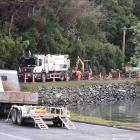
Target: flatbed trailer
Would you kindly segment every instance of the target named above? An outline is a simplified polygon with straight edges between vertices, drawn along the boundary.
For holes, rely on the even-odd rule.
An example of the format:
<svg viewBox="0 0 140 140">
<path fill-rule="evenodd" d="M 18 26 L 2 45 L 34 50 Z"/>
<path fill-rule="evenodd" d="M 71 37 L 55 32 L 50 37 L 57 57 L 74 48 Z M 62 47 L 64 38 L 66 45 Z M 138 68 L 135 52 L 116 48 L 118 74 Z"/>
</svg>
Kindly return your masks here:
<svg viewBox="0 0 140 140">
<path fill-rule="evenodd" d="M 35 126 L 37 126 L 41 129 L 48 129 L 48 122 L 52 122 L 52 126 L 53 125 L 56 127 L 64 127 L 68 129 L 75 129 L 75 127 L 73 123 L 71 122 L 70 117 L 70 112 L 66 109 L 68 108 L 62 107 L 55 107 L 37 106 L 32 106 L 27 105 L 21 106 L 17 105 L 13 105 L 11 108 L 8 117 L 9 115 L 8 120 L 11 115 L 12 122 L 15 124 L 21 125 L 25 123 L 31 121 L 29 122 L 34 122 Z"/>
<path fill-rule="evenodd" d="M 66 108 L 62 107 L 54 107 L 38 106 L 38 93 L 22 92 L 20 90 L 19 81 L 18 83 L 17 73 L 16 71 L 12 71 L 0 70 L 0 114 L 2 117 L 6 115 L 7 116 L 8 114 L 8 120 L 10 117 L 14 125 L 15 124 L 21 125 L 25 122 L 30 120 L 34 122 L 36 126 L 37 126 L 41 129 L 48 129 L 48 126 L 46 121 L 52 121 L 55 126 L 65 127 L 68 129 L 73 129 L 75 128 L 74 124 L 70 121 L 70 114 L 68 110 Z"/>
</svg>

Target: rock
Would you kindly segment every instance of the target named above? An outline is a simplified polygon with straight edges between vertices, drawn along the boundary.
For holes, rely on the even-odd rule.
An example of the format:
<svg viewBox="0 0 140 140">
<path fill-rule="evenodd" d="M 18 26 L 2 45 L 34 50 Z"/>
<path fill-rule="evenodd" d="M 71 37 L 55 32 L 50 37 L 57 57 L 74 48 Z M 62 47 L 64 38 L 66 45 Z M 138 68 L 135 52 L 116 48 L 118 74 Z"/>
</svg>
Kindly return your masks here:
<svg viewBox="0 0 140 140">
<path fill-rule="evenodd" d="M 41 104 L 49 106 L 61 106 L 70 105 L 89 104 L 98 104 L 102 102 L 110 103 L 111 102 L 116 102 L 126 100 L 134 100 L 136 97 L 136 85 L 134 84 L 127 83 L 119 84 L 113 83 L 115 84 L 102 85 L 88 86 L 74 87 L 70 87 L 48 88 L 43 88 L 38 90 L 40 97 L 39 103 L 41 106 Z"/>
</svg>

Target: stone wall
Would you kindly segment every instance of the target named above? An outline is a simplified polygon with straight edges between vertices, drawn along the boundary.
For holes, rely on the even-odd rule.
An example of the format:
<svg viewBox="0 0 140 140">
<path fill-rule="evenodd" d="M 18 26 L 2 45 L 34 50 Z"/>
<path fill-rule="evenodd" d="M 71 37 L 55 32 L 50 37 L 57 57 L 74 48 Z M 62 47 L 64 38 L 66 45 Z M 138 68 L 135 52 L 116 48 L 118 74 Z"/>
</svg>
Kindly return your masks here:
<svg viewBox="0 0 140 140">
<path fill-rule="evenodd" d="M 114 84 L 109 84 L 97 85 L 89 86 L 71 87 L 63 87 L 46 89 L 46 88 L 39 89 L 38 91 L 40 94 L 40 100 L 39 105 L 56 106 L 74 105 L 81 104 L 94 104 L 92 103 L 98 104 L 102 102 L 111 103 L 112 101 L 112 103 L 125 100 L 125 101 L 128 100 L 128 101 L 133 100 L 137 97 L 136 90 L 137 92 L 137 86 L 136 84 L 128 83 L 112 83 Z"/>
</svg>

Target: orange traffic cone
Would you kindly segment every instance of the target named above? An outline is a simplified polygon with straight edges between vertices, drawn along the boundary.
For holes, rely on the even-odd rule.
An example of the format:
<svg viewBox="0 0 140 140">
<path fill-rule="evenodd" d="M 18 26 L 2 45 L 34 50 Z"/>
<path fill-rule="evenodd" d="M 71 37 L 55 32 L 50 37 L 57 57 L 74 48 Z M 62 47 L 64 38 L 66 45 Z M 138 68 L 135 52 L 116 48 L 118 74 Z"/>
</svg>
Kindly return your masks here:
<svg viewBox="0 0 140 140">
<path fill-rule="evenodd" d="M 24 83 L 27 83 L 27 73 L 25 71 L 24 76 Z"/>
<path fill-rule="evenodd" d="M 32 83 L 35 83 L 35 76 L 33 72 L 32 79 Z"/>
<path fill-rule="evenodd" d="M 82 80 L 81 79 L 81 72 L 79 70 L 78 75 L 78 81 Z"/>
<path fill-rule="evenodd" d="M 109 74 L 107 78 L 107 80 L 110 80 L 110 71 Z"/>
<path fill-rule="evenodd" d="M 53 82 L 55 82 L 55 73 L 53 76 Z"/>
<path fill-rule="evenodd" d="M 103 80 L 103 77 L 101 73 L 99 75 L 99 80 Z"/>
<path fill-rule="evenodd" d="M 109 73 L 109 80 L 112 80 L 112 75 L 113 74 Z"/>
<path fill-rule="evenodd" d="M 121 76 L 119 71 L 118 80 L 121 80 Z"/>
<path fill-rule="evenodd" d="M 140 79 L 140 71 L 139 69 L 138 79 Z"/>
<path fill-rule="evenodd" d="M 69 76 L 67 72 L 66 74 L 66 80 L 68 83 L 69 80 Z"/>
</svg>

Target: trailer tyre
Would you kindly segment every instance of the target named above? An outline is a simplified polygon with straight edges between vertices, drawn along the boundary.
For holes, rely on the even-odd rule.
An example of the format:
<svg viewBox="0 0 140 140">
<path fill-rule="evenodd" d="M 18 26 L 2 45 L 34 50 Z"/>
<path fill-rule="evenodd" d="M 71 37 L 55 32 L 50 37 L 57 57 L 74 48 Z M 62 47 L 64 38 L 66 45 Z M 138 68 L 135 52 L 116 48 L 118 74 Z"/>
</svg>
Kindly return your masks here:
<svg viewBox="0 0 140 140">
<path fill-rule="evenodd" d="M 20 110 L 18 110 L 17 115 L 17 123 L 18 125 L 22 125 L 23 121 L 22 116 L 22 111 Z"/>
<path fill-rule="evenodd" d="M 12 123 L 15 124 L 17 123 L 17 110 L 14 108 L 11 113 L 11 115 Z"/>
</svg>

